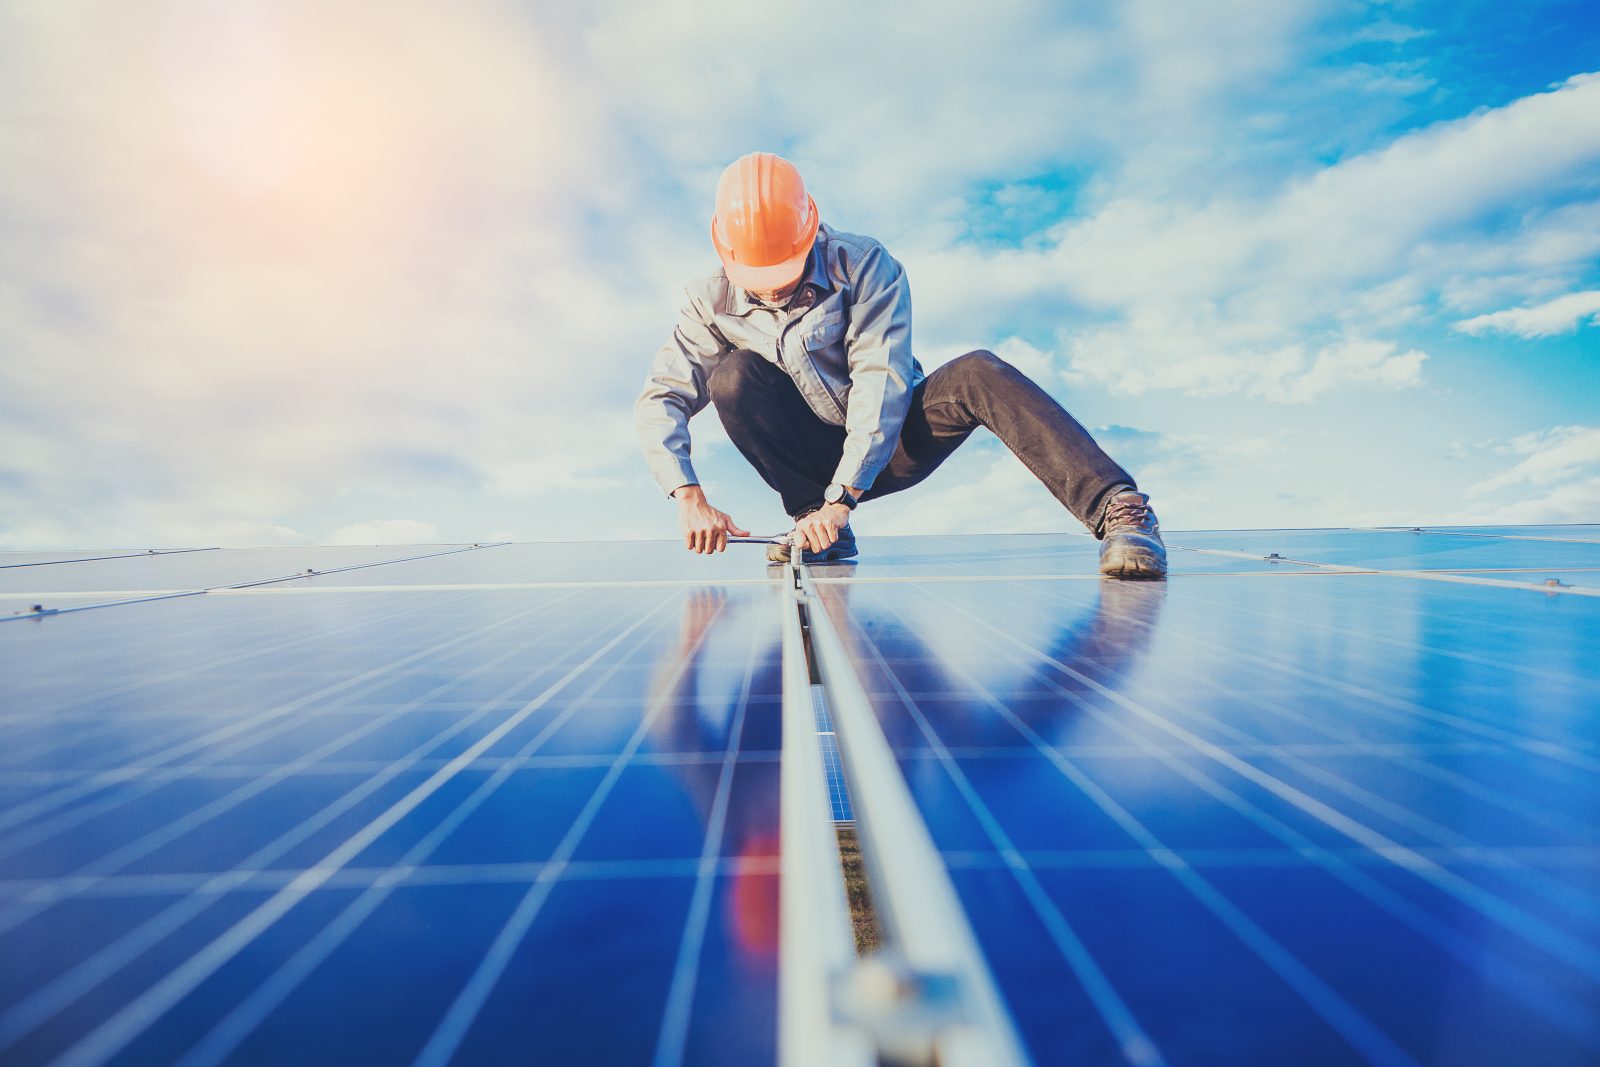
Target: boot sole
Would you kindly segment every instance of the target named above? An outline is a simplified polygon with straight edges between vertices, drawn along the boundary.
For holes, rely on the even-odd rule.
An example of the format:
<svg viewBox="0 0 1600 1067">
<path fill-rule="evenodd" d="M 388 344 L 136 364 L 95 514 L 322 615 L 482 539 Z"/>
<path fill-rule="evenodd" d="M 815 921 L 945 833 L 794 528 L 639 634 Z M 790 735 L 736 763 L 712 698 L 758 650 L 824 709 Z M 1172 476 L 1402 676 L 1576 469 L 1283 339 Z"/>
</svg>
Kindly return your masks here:
<svg viewBox="0 0 1600 1067">
<path fill-rule="evenodd" d="M 1123 579 L 1155 580 L 1165 578 L 1167 573 L 1166 561 L 1152 554 L 1129 551 L 1101 560 L 1100 573 L 1107 576 Z"/>
</svg>

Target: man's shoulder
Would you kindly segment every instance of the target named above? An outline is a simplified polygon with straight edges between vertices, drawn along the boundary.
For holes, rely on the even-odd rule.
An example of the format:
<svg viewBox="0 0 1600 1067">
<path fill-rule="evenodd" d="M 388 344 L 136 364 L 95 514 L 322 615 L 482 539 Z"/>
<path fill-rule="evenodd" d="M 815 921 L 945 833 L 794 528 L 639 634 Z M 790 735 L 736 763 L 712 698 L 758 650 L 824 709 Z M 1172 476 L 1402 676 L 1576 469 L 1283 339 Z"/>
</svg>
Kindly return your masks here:
<svg viewBox="0 0 1600 1067">
<path fill-rule="evenodd" d="M 684 291 L 690 306 L 705 319 L 716 314 L 723 313 L 729 308 L 731 300 L 731 285 L 723 271 L 719 269 L 716 273 L 705 275 L 691 280 L 685 287 Z"/>
<path fill-rule="evenodd" d="M 886 252 L 885 246 L 879 241 L 871 236 L 840 231 L 825 224 L 819 226 L 819 240 L 828 247 L 836 245 L 844 252 L 863 256 L 872 252 Z"/>
<path fill-rule="evenodd" d="M 868 277 L 883 277 L 886 272 L 891 275 L 899 270 L 899 266 L 882 242 L 870 236 L 840 231 L 824 226 L 819 236 L 823 266 L 836 286 L 853 284 L 863 279 L 862 270 L 866 268 Z"/>
</svg>

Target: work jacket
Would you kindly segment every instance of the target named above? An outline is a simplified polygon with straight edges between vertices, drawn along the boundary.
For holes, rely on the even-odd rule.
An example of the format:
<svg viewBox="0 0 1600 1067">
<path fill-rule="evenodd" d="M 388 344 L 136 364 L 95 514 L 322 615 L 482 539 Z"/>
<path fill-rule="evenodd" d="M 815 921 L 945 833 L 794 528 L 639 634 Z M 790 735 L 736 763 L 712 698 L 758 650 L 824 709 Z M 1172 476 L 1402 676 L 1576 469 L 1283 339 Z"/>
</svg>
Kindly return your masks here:
<svg viewBox="0 0 1600 1067">
<path fill-rule="evenodd" d="M 753 351 L 787 372 L 817 418 L 847 431 L 833 481 L 865 490 L 893 455 L 914 389 L 925 377 L 911 350 L 911 301 L 904 268 L 874 239 L 835 231 L 824 224 L 819 228 L 800 288 L 784 309 L 758 303 L 720 272 L 689 284 L 674 333 L 656 354 L 644 388 L 635 404 L 636 425 L 650 471 L 666 493 L 698 481 L 690 459 L 689 420 L 708 404 L 708 379 L 726 353 L 741 349 Z"/>
</svg>

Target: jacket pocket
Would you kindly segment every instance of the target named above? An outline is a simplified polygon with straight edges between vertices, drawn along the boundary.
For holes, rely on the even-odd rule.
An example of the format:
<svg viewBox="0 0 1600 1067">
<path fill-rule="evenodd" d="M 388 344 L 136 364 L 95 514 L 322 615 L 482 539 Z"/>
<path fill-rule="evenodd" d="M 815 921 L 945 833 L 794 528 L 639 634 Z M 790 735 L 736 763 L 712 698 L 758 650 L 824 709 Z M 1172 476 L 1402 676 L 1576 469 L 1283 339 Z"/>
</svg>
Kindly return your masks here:
<svg viewBox="0 0 1600 1067">
<path fill-rule="evenodd" d="M 812 323 L 807 323 L 803 336 L 803 342 L 808 352 L 818 355 L 836 347 L 842 355 L 844 335 L 847 323 L 842 313 L 834 312 Z"/>
<path fill-rule="evenodd" d="M 845 340 L 847 322 L 843 314 L 834 312 L 808 325 L 800 339 L 820 383 L 842 418 L 846 412 L 846 406 L 842 398 L 849 388 L 849 366 Z"/>
</svg>

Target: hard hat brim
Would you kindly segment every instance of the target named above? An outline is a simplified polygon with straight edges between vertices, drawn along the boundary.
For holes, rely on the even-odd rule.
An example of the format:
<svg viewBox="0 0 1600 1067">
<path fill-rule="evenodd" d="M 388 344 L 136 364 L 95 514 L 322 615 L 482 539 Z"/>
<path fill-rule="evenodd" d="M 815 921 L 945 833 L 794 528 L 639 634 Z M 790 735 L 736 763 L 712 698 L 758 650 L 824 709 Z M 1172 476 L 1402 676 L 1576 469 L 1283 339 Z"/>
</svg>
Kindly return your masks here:
<svg viewBox="0 0 1600 1067">
<path fill-rule="evenodd" d="M 713 244 L 723 264 L 725 273 L 731 283 L 747 291 L 765 292 L 783 288 L 800 277 L 804 271 L 806 259 L 814 243 L 820 221 L 814 202 L 810 201 L 808 230 L 802 247 L 796 254 L 778 263 L 758 266 L 738 262 L 720 235 L 715 216 L 713 216 L 710 229 Z"/>
</svg>

